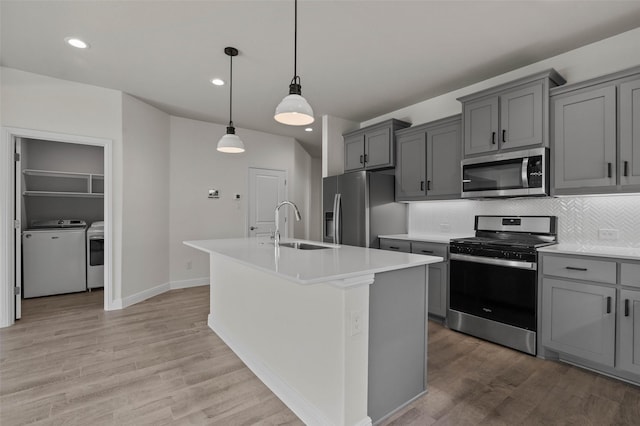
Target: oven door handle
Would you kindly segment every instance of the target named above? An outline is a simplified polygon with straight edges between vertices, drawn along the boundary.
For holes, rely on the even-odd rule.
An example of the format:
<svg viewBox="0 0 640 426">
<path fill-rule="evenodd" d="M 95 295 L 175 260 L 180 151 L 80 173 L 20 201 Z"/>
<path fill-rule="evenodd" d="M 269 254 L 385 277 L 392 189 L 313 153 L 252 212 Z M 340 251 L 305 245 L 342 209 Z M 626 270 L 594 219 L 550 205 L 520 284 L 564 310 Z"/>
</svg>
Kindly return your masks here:
<svg viewBox="0 0 640 426">
<path fill-rule="evenodd" d="M 474 256 L 454 253 L 450 253 L 450 260 L 455 260 L 494 265 L 501 266 L 510 267 L 529 270 L 537 270 L 537 264 L 533 262 L 516 261 L 512 260 L 500 259 L 486 257 Z"/>
</svg>

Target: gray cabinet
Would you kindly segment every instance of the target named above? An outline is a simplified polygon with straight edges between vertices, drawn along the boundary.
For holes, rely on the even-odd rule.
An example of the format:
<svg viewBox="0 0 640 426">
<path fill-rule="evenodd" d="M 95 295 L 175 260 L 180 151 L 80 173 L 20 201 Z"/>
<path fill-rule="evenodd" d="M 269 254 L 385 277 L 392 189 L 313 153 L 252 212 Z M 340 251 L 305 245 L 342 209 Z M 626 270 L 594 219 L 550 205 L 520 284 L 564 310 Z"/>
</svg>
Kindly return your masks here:
<svg viewBox="0 0 640 426">
<path fill-rule="evenodd" d="M 361 170 L 369 170 L 389 168 L 395 167 L 395 131 L 410 126 L 410 123 L 398 120 L 392 119 L 370 126 L 343 134 L 345 151 L 345 172 Z"/>
<path fill-rule="evenodd" d="M 461 158 L 461 115 L 457 115 L 407 129 L 397 131 L 396 201 L 436 200 L 460 198 L 461 182 L 460 162 Z"/>
<path fill-rule="evenodd" d="M 551 93 L 551 109 L 552 195 L 592 194 L 597 193 L 640 192 L 640 66 L 631 69 L 579 83 L 553 89 Z"/>
<path fill-rule="evenodd" d="M 607 257 L 541 253 L 540 297 L 540 341 L 545 354 L 640 384 L 640 262 L 629 260 L 623 261 Z"/>
<path fill-rule="evenodd" d="M 624 82 L 620 84 L 620 107 L 619 111 L 620 129 L 620 150 L 621 184 L 623 188 L 630 187 L 634 187 L 637 191 L 640 187 L 640 76 L 636 79 Z"/>
<path fill-rule="evenodd" d="M 633 291 L 624 289 L 620 291 L 620 304 L 619 308 L 620 316 L 620 324 L 619 345 L 620 351 L 618 368 L 635 374 L 640 375 L 640 291 Z"/>
<path fill-rule="evenodd" d="M 448 269 L 449 265 L 448 258 L 448 244 L 381 238 L 380 241 L 380 248 L 387 250 L 407 252 L 418 254 L 442 257 L 445 261 L 428 265 L 428 315 L 444 322 L 448 305 L 448 292 L 449 284 Z"/>
<path fill-rule="evenodd" d="M 548 146 L 548 110 L 549 88 L 564 84 L 565 80 L 554 70 L 550 70 L 532 75 L 486 90 L 459 98 L 463 105 L 463 134 L 464 157 L 535 146 Z"/>
<path fill-rule="evenodd" d="M 616 293 L 615 288 L 578 282 L 544 277 L 543 283 L 543 299 L 544 311 L 542 319 L 543 335 L 542 343 L 545 347 L 605 365 L 613 367 L 615 354 L 615 309 L 614 304 Z"/>
<path fill-rule="evenodd" d="M 616 89 L 614 85 L 586 92 L 553 98 L 552 107 L 554 122 L 553 138 L 554 142 L 554 185 L 555 189 L 616 186 L 615 171 L 616 159 Z"/>
</svg>

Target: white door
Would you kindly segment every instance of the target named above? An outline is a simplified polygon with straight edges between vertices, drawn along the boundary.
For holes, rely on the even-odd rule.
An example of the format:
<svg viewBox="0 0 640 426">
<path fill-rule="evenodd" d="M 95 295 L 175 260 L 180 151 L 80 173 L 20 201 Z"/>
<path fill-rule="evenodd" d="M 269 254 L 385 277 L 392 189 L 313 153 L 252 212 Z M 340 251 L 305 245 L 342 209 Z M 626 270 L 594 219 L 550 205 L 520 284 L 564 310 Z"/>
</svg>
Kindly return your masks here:
<svg viewBox="0 0 640 426">
<path fill-rule="evenodd" d="M 275 208 L 278 203 L 286 199 L 286 171 L 254 168 L 249 168 L 248 226 L 248 236 L 252 237 L 269 239 L 275 230 L 274 213 Z M 279 225 L 281 236 L 287 238 L 287 210 L 281 212 Z"/>
<path fill-rule="evenodd" d="M 22 220 L 22 207 L 23 199 L 22 195 L 23 179 L 22 169 L 20 160 L 21 152 L 21 138 L 15 138 L 14 147 L 16 155 L 16 160 L 14 163 L 15 180 L 14 205 L 14 257 L 15 261 L 14 266 L 14 286 L 20 289 L 15 296 L 15 306 L 14 311 L 16 320 L 21 318 L 21 298 L 22 278 L 21 274 L 22 270 L 21 266 L 22 244 L 21 228 Z"/>
</svg>

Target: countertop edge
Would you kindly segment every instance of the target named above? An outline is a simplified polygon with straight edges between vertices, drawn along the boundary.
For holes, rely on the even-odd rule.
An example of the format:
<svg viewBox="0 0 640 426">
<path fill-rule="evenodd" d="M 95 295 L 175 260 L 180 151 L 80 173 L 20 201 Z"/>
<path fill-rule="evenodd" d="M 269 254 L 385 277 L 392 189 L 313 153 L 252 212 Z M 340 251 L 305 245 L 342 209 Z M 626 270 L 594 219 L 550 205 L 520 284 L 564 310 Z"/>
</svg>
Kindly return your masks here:
<svg viewBox="0 0 640 426">
<path fill-rule="evenodd" d="M 466 238 L 471 237 L 473 233 L 467 234 L 416 234 L 415 235 L 409 234 L 378 235 L 378 238 L 411 241 L 436 243 L 443 244 L 449 244 L 450 240 L 460 238 Z"/>
<path fill-rule="evenodd" d="M 552 254 L 564 254 L 580 256 L 602 257 L 616 259 L 640 261 L 640 248 L 603 246 L 591 245 L 568 245 L 558 244 L 539 248 L 537 252 Z"/>
<path fill-rule="evenodd" d="M 250 267 L 265 273 L 303 285 L 311 285 L 325 283 L 333 285 L 337 287 L 346 288 L 351 286 L 349 281 L 357 277 L 363 277 L 369 275 L 374 275 L 379 273 L 438 263 L 444 260 L 442 257 L 415 254 L 411 256 L 421 257 L 419 261 L 412 262 L 373 268 L 361 271 L 330 275 L 311 279 L 302 279 L 283 274 L 268 268 L 263 267 L 242 259 L 222 253 L 219 251 L 202 247 L 197 244 L 197 240 L 192 241 L 183 241 L 183 244 L 203 252 L 213 255 L 219 256 L 235 263 Z M 338 282 L 347 280 L 343 286 Z M 367 249 L 371 251 L 376 249 Z M 298 241 L 307 241 L 303 240 L 295 240 Z"/>
</svg>

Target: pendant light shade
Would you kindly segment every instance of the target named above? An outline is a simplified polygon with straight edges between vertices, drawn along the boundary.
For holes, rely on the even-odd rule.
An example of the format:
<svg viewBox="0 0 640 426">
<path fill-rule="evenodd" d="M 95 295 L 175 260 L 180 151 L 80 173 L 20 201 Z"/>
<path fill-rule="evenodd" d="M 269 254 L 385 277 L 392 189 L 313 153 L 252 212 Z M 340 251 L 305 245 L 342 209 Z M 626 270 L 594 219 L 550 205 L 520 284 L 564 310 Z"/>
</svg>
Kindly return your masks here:
<svg viewBox="0 0 640 426">
<path fill-rule="evenodd" d="M 284 98 L 276 108 L 274 119 L 279 122 L 288 125 L 300 126 L 310 124 L 314 122 L 313 110 L 301 93 L 301 89 L 300 78 L 297 74 L 297 0 L 294 1 L 294 12 L 295 17 L 294 22 L 294 75 L 289 87 L 289 95 Z"/>
<path fill-rule="evenodd" d="M 230 91 L 229 112 L 230 120 L 226 132 L 219 141 L 217 145 L 217 150 L 224 153 L 241 153 L 246 150 L 242 141 L 235 133 L 235 128 L 232 119 L 232 96 L 233 78 L 232 63 L 233 57 L 238 55 L 238 49 L 231 47 L 227 47 L 223 50 L 230 58 Z"/>
</svg>

